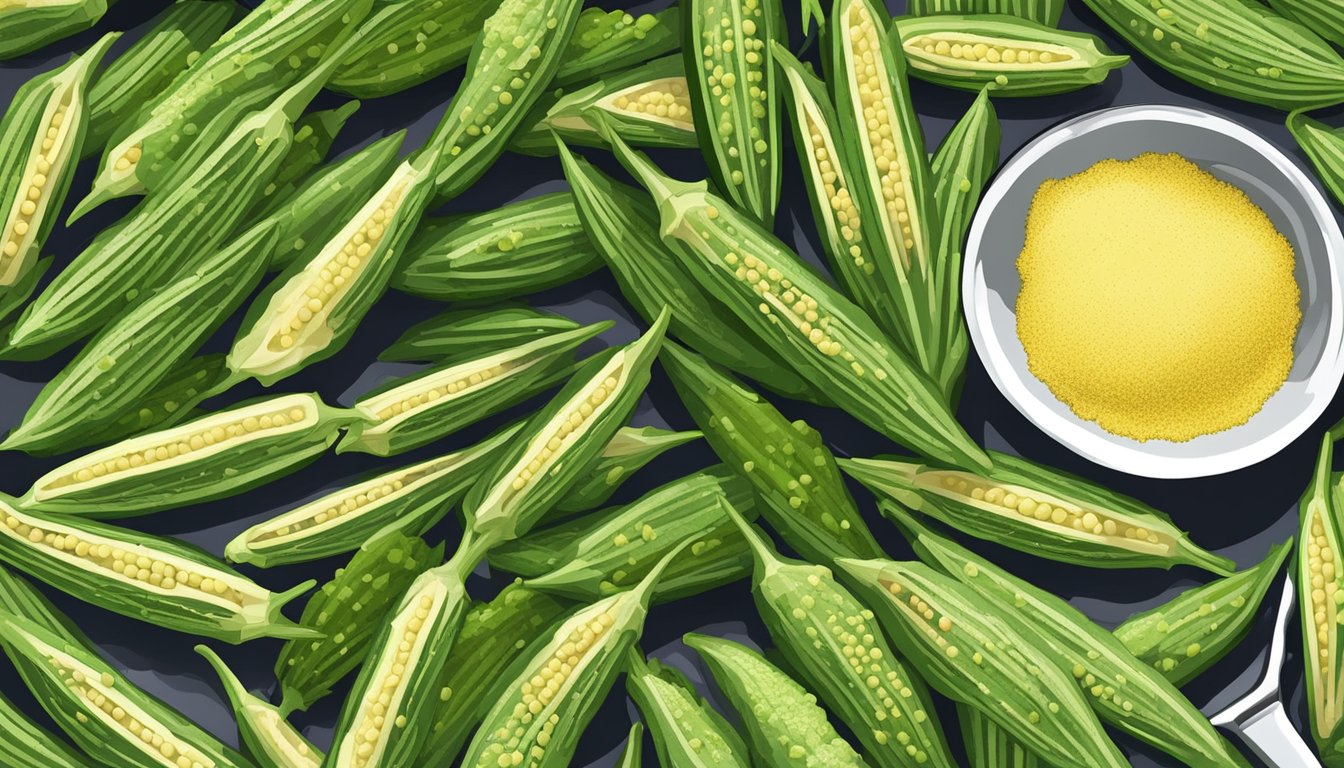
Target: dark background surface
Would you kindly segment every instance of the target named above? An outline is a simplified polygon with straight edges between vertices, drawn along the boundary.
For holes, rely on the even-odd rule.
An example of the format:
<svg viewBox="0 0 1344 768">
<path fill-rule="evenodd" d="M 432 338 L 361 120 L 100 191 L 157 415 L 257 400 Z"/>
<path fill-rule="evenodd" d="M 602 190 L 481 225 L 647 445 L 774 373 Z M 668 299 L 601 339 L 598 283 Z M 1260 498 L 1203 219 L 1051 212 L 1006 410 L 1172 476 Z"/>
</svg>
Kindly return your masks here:
<svg viewBox="0 0 1344 768">
<path fill-rule="evenodd" d="M 972 435 L 991 448 L 1014 452 L 1085 476 L 1163 508 L 1199 543 L 1248 567 L 1296 532 L 1296 502 L 1310 475 L 1321 432 L 1344 414 L 1340 397 L 1308 433 L 1270 460 L 1236 473 L 1197 480 L 1153 481 L 1107 470 L 1080 459 L 1038 431 L 1000 396 L 972 354 L 959 416 Z M 130 679 L 232 744 L 236 727 L 213 673 L 191 649 L 197 640 L 112 614 L 48 590 Z M 327 456 L 303 471 L 246 495 L 128 521 L 135 529 L 179 537 L 220 555 L 227 540 L 254 523 L 373 469 L 399 466 L 473 442 L 499 423 L 537 407 L 545 397 L 407 456 L 386 460 L 352 454 Z M 1202 107 L 1241 122 L 1301 160 L 1278 112 L 1209 95 L 1138 58 L 1098 86 L 1069 95 L 995 102 L 1003 129 L 1003 160 L 1041 131 L 1061 120 L 1112 105 L 1159 103 Z M 1108 628 L 1208 577 L 1188 567 L 1167 571 L 1099 571 L 1044 561 L 973 540 L 970 545 L 1008 568 L 1062 595 Z M 344 352 L 279 384 L 276 391 L 318 391 L 330 402 L 346 404 L 381 380 L 413 368 L 371 362 L 408 326 L 445 308 L 441 305 L 389 293 Z M 703 679 L 694 654 L 682 649 L 678 640 L 685 631 L 711 631 L 768 647 L 769 637 L 757 619 L 746 582 L 652 610 L 644 636 L 643 647 Z M 348 124 L 333 153 L 339 155 L 404 126 L 409 129 L 407 151 L 426 140 L 460 81 L 460 70 L 401 94 L 365 103 Z M 557 160 L 505 155 L 476 186 L 441 212 L 487 210 L 512 200 L 565 187 Z M 605 272 L 526 300 L 582 320 L 615 319 L 618 326 L 604 336 L 605 343 L 621 343 L 637 336 L 641 324 L 621 302 L 615 284 Z M 108 30 L 132 30 L 168 3 L 137 0 L 117 4 L 95 30 L 19 60 L 0 63 L 0 104 L 7 104 L 23 81 L 60 63 Z M 776 401 L 788 417 L 808 419 L 841 456 L 864 456 L 900 450 L 842 413 L 788 401 Z M 0 363 L 0 431 L 16 425 L 39 389 L 71 357 L 68 353 L 40 363 Z M 613 765 L 634 711 L 618 685 L 584 735 L 574 765 Z M 1184 689 L 1202 707 L 1226 689 L 1244 690 L 1244 674 L 1268 642 L 1270 604 L 1243 646 Z M 816 264 L 818 247 L 793 150 L 784 147 L 784 193 L 776 224 L 778 234 Z M 930 151 L 969 105 L 973 95 L 915 82 L 912 87 Z M 672 451 L 628 483 L 612 501 L 628 501 L 656 485 L 714 462 L 713 454 L 699 442 Z M 272 667 L 280 641 L 259 640 L 240 647 L 215 645 L 248 687 L 265 692 L 275 689 Z M 68 229 L 58 227 L 47 245 L 62 267 L 100 230 L 129 209 L 132 201 L 116 201 Z M 693 428 L 665 377 L 658 370 L 634 423 Z M 8 453 L 0 456 L 0 491 L 17 495 L 57 462 Z M 266 570 L 242 569 L 271 589 L 285 589 L 309 577 L 325 582 L 345 560 Z M 326 747 L 345 691 L 344 687 L 292 721 L 317 745 Z M 1283 690 L 1294 722 L 1303 722 L 1300 644 L 1293 624 Z M 1073 1 L 1060 26 L 1097 33 L 1115 52 L 1133 53 L 1077 0 Z M 878 516 L 867 493 L 853 488 L 875 532 L 894 558 L 910 557 L 910 550 L 894 528 Z M 695 152 L 663 152 L 654 158 L 684 179 L 703 178 L 703 165 Z M 50 726 L 8 664 L 0 661 L 0 690 Z M 1176 762 L 1122 737 L 1118 739 L 1137 767 L 1176 766 Z M 483 569 L 467 586 L 474 598 L 486 600 L 511 580 Z M 793 50 L 803 48 L 796 0 L 784 0 Z M 94 169 L 90 161 L 76 178 L 69 201 L 81 199 Z M 667 2 L 605 2 L 603 6 L 655 11 Z M 211 408 L 259 394 L 256 385 L 239 387 Z M 455 544 L 460 530 L 451 520 L 430 535 Z M 236 317 L 210 344 L 225 350 L 236 330 Z M 335 94 L 322 94 L 314 108 L 328 108 L 343 101 Z M 616 166 L 605 152 L 585 152 L 610 171 Z M 906 0 L 886 0 L 893 14 L 903 11 Z M 809 39 L 805 59 L 816 60 L 817 42 Z M 952 732 L 956 717 L 944 706 L 943 721 Z M 113 50 L 120 50 L 136 36 L 133 30 Z M 644 759 L 655 762 L 650 743 Z"/>
</svg>

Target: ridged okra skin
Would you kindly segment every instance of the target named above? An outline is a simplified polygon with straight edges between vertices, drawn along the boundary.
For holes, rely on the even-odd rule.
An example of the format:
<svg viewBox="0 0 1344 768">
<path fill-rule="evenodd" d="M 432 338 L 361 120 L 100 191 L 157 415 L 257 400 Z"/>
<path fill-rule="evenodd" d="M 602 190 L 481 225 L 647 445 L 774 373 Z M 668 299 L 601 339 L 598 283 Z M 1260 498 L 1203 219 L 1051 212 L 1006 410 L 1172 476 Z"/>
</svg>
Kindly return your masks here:
<svg viewBox="0 0 1344 768">
<path fill-rule="evenodd" d="M 91 28 L 103 17 L 109 6 L 109 0 L 68 0 L 64 2 L 33 2 L 29 0 L 20 0 L 0 8 L 0 61 L 17 57 L 37 50 L 49 44 Z"/>
<path fill-rule="evenodd" d="M 209 354 L 190 358 L 171 369 L 155 387 L 130 408 L 103 429 L 84 431 L 73 437 L 72 447 L 82 449 L 115 442 L 139 434 L 198 417 L 203 414 L 194 408 L 222 378 L 225 371 L 223 354 Z"/>
<path fill-rule="evenodd" d="M 87 135 L 90 118 L 89 85 L 99 64 L 119 34 L 105 35 L 86 52 L 51 71 L 38 75 L 20 87 L 0 119 L 0 294 L 14 291 L 32 271 L 66 197 Z M 0 9 L 0 30 L 3 30 L 4 10 Z M 0 47 L 6 36 L 0 31 Z"/>
<path fill-rule="evenodd" d="M 76 751 L 62 739 L 34 723 L 5 696 L 0 693 L 0 759 L 7 768 L 87 768 L 98 763 Z"/>
<path fill-rule="evenodd" d="M 564 316 L 518 304 L 505 304 L 494 308 L 457 310 L 446 312 L 414 325 L 378 356 L 380 360 L 392 362 L 442 362 L 457 361 L 476 356 L 482 350 L 496 350 L 579 328 L 579 323 Z"/>
<path fill-rule="evenodd" d="M 1299 534 L 1294 566 L 1299 600 L 1307 699 L 1310 731 L 1324 763 L 1329 766 L 1344 765 L 1344 669 L 1340 666 L 1344 652 L 1339 617 L 1341 603 L 1344 599 L 1344 568 L 1340 567 L 1340 556 L 1344 549 L 1344 477 L 1332 471 L 1335 434 L 1327 432 L 1322 438 L 1313 475 L 1299 503 Z"/>
<path fill-rule="evenodd" d="M 1042 764 L 1039 758 L 1003 729 L 978 711 L 963 704 L 957 704 L 957 712 L 969 768 L 1041 768 Z"/>
<path fill-rule="evenodd" d="M 136 687 L 93 651 L 22 616 L 0 611 L 0 643 L 18 666 L 26 671 L 25 681 L 49 715 L 84 751 L 101 756 L 110 765 L 131 768 L 164 768 L 166 759 L 185 759 L 187 764 L 228 768 L 253 768 L 253 764 L 162 702 Z"/>
<path fill-rule="evenodd" d="M 1287 120 L 1287 127 L 1303 152 L 1311 163 L 1318 179 L 1333 196 L 1338 205 L 1344 206 L 1344 130 L 1335 129 L 1319 121 L 1306 117 L 1302 110 L 1290 114 Z"/>
<path fill-rule="evenodd" d="M 814 696 L 755 651 L 732 641 L 693 633 L 684 636 L 684 642 L 698 653 L 707 665 L 720 690 L 742 718 L 742 725 L 748 736 L 750 753 L 766 764 L 781 766 L 827 766 L 831 768 L 859 768 L 868 765 L 836 731 Z"/>
<path fill-rule="evenodd" d="M 644 728 L 641 722 L 635 722 L 631 726 L 617 768 L 639 768 L 642 764 L 642 741 Z"/>
<path fill-rule="evenodd" d="M 548 517 L 556 517 L 593 510 L 605 503 L 631 476 L 669 450 L 699 439 L 702 435 L 697 431 L 674 431 L 651 427 L 625 427 L 620 429 L 589 468 L 586 478 L 581 480 L 557 503 Z"/>
<path fill-rule="evenodd" d="M 89 91 L 89 129 L 80 157 L 87 157 L 101 153 L 116 130 L 167 89 L 177 77 L 196 61 L 241 16 L 242 8 L 233 0 L 183 0 L 167 7 L 147 23 L 149 29 L 133 44 L 113 60 L 94 82 Z"/>
<path fill-rule="evenodd" d="M 1344 46 L 1344 8 L 1331 0 L 1268 0 L 1270 7 L 1287 18 L 1294 19 L 1323 38 L 1338 46 Z"/>
<path fill-rule="evenodd" d="M 279 709 L 264 699 L 250 692 L 214 650 L 202 644 L 194 647 L 198 654 L 205 658 L 218 675 L 233 711 L 241 740 L 252 757 L 276 768 L 320 768 L 324 754 L 287 722 Z"/>
<path fill-rule="evenodd" d="M 605 10 L 595 7 L 585 8 L 580 15 L 553 79 L 555 85 L 564 86 L 594 80 L 676 51 L 680 46 L 682 24 L 680 7 L 673 5 L 657 12 L 635 15 L 624 10 Z"/>
<path fill-rule="evenodd" d="M 938 14 L 998 14 L 1018 17 L 1051 27 L 1057 26 L 1065 5 L 1065 0 L 911 0 L 906 11 L 912 16 L 926 16 Z"/>
<path fill-rule="evenodd" d="M 656 660 L 647 661 L 637 645 L 627 651 L 626 670 L 626 690 L 635 703 L 652 736 L 660 765 L 691 766 L 698 768 L 748 768 L 750 755 L 739 736 L 722 716 L 709 705 L 680 673 L 665 666 Z M 636 738 L 643 735 L 632 730 L 629 743 L 637 744 Z"/>
<path fill-rule="evenodd" d="M 352 100 L 336 108 L 305 113 L 294 122 L 294 139 L 284 158 L 280 162 L 276 173 L 257 199 L 251 204 L 246 220 L 251 221 L 259 214 L 270 211 L 292 197 L 307 181 L 309 175 L 321 164 L 348 120 L 360 107 L 360 102 Z"/>
<path fill-rule="evenodd" d="M 361 41 L 345 55 L 330 84 L 333 89 L 360 98 L 372 98 L 390 95 L 427 81 L 465 62 L 485 22 L 500 4 L 500 0 L 410 0 L 397 4 L 396 14 L 376 28 L 370 29 Z"/>
</svg>

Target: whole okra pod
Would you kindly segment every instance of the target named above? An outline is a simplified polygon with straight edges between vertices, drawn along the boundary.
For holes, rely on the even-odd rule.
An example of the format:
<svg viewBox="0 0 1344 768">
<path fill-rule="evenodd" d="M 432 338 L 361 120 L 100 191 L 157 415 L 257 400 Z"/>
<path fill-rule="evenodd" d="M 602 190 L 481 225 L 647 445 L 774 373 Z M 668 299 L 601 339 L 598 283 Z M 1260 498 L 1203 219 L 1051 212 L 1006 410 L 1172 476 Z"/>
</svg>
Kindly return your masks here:
<svg viewBox="0 0 1344 768">
<path fill-rule="evenodd" d="M 492 309 L 481 310 L 471 309 L 449 311 L 414 325 L 378 356 L 380 360 L 392 362 L 440 362 L 457 361 L 475 356 L 482 350 L 493 350 L 579 328 L 580 324 L 562 315 L 521 305 L 506 304 Z"/>
<path fill-rule="evenodd" d="M 937 14 L 999 14 L 1019 17 L 1052 27 L 1057 26 L 1065 5 L 1065 0 L 911 0 L 906 11 L 913 16 L 925 16 Z"/>
<path fill-rule="evenodd" d="M 8 3 L 0 9 L 0 61 L 17 57 L 37 50 L 53 42 L 76 34 L 92 27 L 103 17 L 109 6 L 109 0 L 68 0 L 64 2 L 28 2 Z"/>
</svg>

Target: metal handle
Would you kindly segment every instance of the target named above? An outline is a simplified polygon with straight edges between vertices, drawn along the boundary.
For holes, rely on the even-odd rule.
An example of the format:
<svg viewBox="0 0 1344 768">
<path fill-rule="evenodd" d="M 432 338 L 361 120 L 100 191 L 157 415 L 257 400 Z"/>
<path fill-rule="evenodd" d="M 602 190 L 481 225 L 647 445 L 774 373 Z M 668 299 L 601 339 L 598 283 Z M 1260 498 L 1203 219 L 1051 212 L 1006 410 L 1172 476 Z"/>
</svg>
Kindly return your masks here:
<svg viewBox="0 0 1344 768">
<path fill-rule="evenodd" d="M 1281 702 L 1275 701 L 1245 721 L 1232 727 L 1250 747 L 1254 753 L 1262 759 L 1272 768 L 1320 768 L 1320 763 L 1289 721 Z"/>
</svg>

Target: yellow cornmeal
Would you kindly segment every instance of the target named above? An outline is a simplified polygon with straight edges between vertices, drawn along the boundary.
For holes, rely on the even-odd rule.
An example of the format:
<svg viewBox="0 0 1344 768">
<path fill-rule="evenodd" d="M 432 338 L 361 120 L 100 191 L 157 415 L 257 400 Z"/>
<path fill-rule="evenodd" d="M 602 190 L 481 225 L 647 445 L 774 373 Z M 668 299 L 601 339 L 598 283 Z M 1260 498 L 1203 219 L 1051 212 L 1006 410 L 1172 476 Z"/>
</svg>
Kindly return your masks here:
<svg viewBox="0 0 1344 768">
<path fill-rule="evenodd" d="M 1044 182 L 1035 195 L 1026 224 L 1026 241 L 1017 263 L 1022 283 L 1017 302 L 1017 328 L 1032 373 L 1081 418 L 1095 422 L 1109 432 L 1139 440 L 1184 441 L 1245 423 L 1286 380 L 1293 362 L 1293 344 L 1300 319 L 1293 249 L 1268 218 L 1240 189 L 1218 179 L 1177 154 L 1149 154 L 1127 161 L 1105 160 L 1074 176 Z"/>
</svg>

